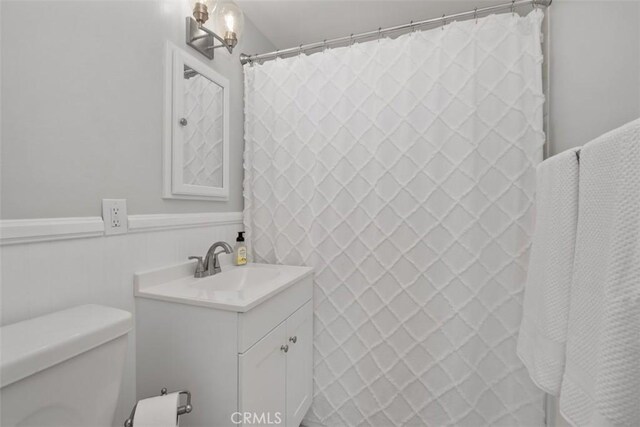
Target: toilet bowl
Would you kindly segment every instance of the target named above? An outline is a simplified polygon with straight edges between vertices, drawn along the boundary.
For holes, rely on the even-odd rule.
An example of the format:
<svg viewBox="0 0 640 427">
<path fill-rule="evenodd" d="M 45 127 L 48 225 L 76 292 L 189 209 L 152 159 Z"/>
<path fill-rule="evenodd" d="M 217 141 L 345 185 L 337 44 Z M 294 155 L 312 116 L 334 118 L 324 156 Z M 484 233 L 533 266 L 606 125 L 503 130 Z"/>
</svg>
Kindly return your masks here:
<svg viewBox="0 0 640 427">
<path fill-rule="evenodd" d="M 6 326 L 0 327 L 0 425 L 7 427 L 19 426 L 24 427 L 78 426 L 105 427 L 113 425 L 113 418 L 121 383 L 127 344 L 127 333 L 132 329 L 132 315 L 126 311 L 97 305 L 84 305 Z"/>
</svg>

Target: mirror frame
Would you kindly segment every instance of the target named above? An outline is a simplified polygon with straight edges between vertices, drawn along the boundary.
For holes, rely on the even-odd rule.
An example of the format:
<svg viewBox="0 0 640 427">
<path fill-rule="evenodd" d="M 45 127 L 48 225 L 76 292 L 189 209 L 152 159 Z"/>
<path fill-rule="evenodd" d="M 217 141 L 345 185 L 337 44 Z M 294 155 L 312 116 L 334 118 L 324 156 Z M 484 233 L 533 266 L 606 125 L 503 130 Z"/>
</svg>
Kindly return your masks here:
<svg viewBox="0 0 640 427">
<path fill-rule="evenodd" d="M 195 57 L 180 49 L 171 43 L 167 43 L 165 57 L 165 73 L 163 141 L 163 198 L 170 199 L 225 201 L 229 198 L 229 121 L 230 111 L 229 80 Z M 183 99 L 184 89 L 184 69 L 185 65 L 191 68 L 223 89 L 222 187 L 216 187 L 188 184 L 183 182 L 183 147 L 180 120 L 183 116 L 184 103 Z"/>
</svg>

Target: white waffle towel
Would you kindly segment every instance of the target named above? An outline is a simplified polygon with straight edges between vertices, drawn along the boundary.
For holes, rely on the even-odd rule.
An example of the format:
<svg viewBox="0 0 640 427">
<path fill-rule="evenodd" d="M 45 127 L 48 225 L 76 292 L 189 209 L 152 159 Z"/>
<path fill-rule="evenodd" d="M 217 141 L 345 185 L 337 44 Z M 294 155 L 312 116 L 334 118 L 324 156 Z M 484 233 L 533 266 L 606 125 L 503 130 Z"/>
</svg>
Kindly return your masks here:
<svg viewBox="0 0 640 427">
<path fill-rule="evenodd" d="M 573 266 L 578 215 L 578 191 L 579 165 L 576 149 L 571 149 L 545 160 L 537 167 L 536 204 L 536 224 L 534 232 L 523 305 L 523 315 L 518 338 L 517 353 L 527 369 L 534 383 L 540 388 L 550 394 L 555 395 L 559 393 L 564 368 L 570 293 L 573 271 Z"/>
<path fill-rule="evenodd" d="M 566 364 L 560 396 L 560 411 L 573 426 L 640 426 L 640 253 L 640 120 L 636 120 L 589 143 L 580 152 L 579 217 L 569 319 Z"/>
</svg>

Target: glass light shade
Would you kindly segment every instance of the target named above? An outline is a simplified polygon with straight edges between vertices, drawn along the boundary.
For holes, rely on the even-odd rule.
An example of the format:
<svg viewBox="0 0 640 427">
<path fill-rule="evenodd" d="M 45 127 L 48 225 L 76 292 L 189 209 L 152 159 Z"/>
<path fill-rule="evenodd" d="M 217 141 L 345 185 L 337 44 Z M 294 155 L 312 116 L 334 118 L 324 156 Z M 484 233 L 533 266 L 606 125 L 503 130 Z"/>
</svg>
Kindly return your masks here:
<svg viewBox="0 0 640 427">
<path fill-rule="evenodd" d="M 208 20 L 212 12 L 214 5 L 214 0 L 191 0 L 189 1 L 194 18 L 198 23 L 203 24 Z"/>
<path fill-rule="evenodd" d="M 218 0 L 215 5 L 214 9 L 212 13 L 214 27 L 214 31 L 230 45 L 234 47 L 241 36 L 244 28 L 244 16 L 242 11 L 234 1 L 230 0 Z"/>
</svg>

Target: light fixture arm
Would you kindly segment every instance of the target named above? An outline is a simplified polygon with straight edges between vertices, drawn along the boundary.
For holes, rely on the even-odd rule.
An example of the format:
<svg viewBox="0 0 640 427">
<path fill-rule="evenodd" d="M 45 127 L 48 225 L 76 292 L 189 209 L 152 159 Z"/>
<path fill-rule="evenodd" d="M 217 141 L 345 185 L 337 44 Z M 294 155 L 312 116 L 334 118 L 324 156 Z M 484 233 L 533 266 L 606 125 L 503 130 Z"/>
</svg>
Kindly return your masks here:
<svg viewBox="0 0 640 427">
<path fill-rule="evenodd" d="M 193 48 L 205 56 L 210 59 L 214 59 L 214 50 L 223 47 L 231 54 L 236 43 L 232 44 L 209 29 L 199 24 L 196 20 L 191 17 L 186 17 L 186 43 Z M 216 45 L 216 39 L 220 44 Z"/>
</svg>

